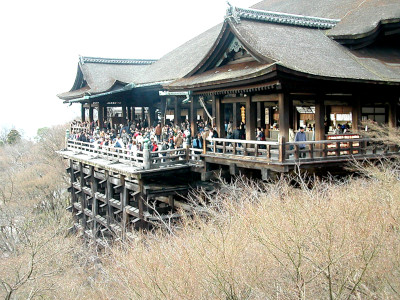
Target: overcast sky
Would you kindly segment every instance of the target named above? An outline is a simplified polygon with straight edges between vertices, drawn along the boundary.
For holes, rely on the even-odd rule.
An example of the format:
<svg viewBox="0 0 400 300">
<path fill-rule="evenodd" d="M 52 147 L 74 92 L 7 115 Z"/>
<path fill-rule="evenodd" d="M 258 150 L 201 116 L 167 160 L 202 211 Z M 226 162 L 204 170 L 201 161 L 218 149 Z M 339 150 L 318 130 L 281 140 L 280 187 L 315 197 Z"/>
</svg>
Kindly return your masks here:
<svg viewBox="0 0 400 300">
<path fill-rule="evenodd" d="M 79 55 L 114 58 L 146 58 L 157 59 L 192 38 L 222 21 L 228 6 L 225 0 L 161 0 L 149 1 L 123 0 L 103 1 L 83 0 L 35 1 L 27 0 L 17 1 L 1 1 L 0 7 L 1 45 L 1 59 L 2 86 L 0 116 L 0 128 L 15 128 L 23 131 L 26 136 L 34 136 L 38 128 L 66 122 L 79 115 L 79 104 L 68 107 L 55 95 L 70 90 L 74 82 Z M 248 7 L 260 1 L 257 0 L 232 0 L 230 4 L 241 7 Z"/>
</svg>

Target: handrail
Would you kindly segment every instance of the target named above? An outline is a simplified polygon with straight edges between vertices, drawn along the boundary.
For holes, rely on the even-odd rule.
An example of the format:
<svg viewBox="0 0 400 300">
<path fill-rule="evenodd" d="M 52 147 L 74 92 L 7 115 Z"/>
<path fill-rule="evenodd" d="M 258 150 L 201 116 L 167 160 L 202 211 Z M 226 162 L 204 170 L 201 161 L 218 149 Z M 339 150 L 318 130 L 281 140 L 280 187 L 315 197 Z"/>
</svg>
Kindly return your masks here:
<svg viewBox="0 0 400 300">
<path fill-rule="evenodd" d="M 180 164 L 188 162 L 190 159 L 190 153 L 191 151 L 189 147 L 156 151 L 152 152 L 148 149 L 144 149 L 143 151 L 139 151 L 109 146 L 101 146 L 99 147 L 94 143 L 78 141 L 69 139 L 67 142 L 66 148 L 70 150 L 76 150 L 100 156 L 108 160 L 116 161 L 123 163 L 129 163 L 137 167 L 145 169 L 158 168 L 162 166 Z"/>
</svg>

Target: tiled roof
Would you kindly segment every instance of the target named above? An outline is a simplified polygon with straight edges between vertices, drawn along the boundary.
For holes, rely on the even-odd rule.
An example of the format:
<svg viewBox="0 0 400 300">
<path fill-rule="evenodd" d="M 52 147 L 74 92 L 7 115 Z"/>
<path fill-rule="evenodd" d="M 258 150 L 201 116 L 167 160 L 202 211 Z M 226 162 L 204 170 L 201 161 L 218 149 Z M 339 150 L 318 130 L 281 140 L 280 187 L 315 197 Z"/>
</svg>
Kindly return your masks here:
<svg viewBox="0 0 400 300">
<path fill-rule="evenodd" d="M 227 13 L 226 18 L 232 18 L 236 23 L 240 23 L 240 18 L 252 20 L 290 25 L 306 27 L 324 29 L 331 29 L 341 20 L 337 19 L 331 19 L 300 15 L 283 13 L 281 12 L 263 11 L 265 10 L 249 9 L 242 8 L 231 6 L 228 2 L 229 6 Z"/>
<path fill-rule="evenodd" d="M 320 18 L 340 19 L 341 20 L 333 29 L 329 30 L 327 34 L 332 37 L 339 37 L 356 38 L 361 35 L 371 32 L 378 26 L 380 22 L 385 22 L 385 20 L 392 20 L 400 18 L 400 4 L 399 0 L 307 0 L 264 0 L 252 6 L 253 9 L 308 16 L 312 16 Z"/>
</svg>

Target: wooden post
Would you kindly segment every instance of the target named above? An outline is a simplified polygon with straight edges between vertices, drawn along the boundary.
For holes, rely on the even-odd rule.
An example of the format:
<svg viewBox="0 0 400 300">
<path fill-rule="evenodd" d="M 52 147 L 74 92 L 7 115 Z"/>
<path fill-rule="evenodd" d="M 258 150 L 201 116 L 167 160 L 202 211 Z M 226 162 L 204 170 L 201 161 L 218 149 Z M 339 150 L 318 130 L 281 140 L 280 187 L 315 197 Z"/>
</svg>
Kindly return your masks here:
<svg viewBox="0 0 400 300">
<path fill-rule="evenodd" d="M 141 107 L 141 121 L 144 122 L 145 116 L 145 108 L 143 107 Z"/>
<path fill-rule="evenodd" d="M 132 123 L 135 121 L 135 107 L 133 106 L 131 106 L 131 114 L 130 119 Z"/>
<path fill-rule="evenodd" d="M 91 186 L 92 194 L 92 214 L 93 218 L 92 221 L 92 232 L 93 236 L 97 236 L 98 227 L 96 219 L 96 217 L 98 214 L 98 200 L 95 196 L 98 190 L 98 185 L 97 180 L 95 177 L 95 171 L 93 166 L 91 166 L 90 169 Z"/>
<path fill-rule="evenodd" d="M 265 128 L 265 109 L 264 102 L 257 102 L 257 127 Z"/>
<path fill-rule="evenodd" d="M 127 123 L 127 108 L 126 103 L 124 100 L 122 103 L 122 112 L 123 124 L 126 125 Z"/>
<path fill-rule="evenodd" d="M 127 106 L 127 117 L 129 124 L 132 120 L 131 107 L 129 106 Z"/>
<path fill-rule="evenodd" d="M 246 140 L 255 140 L 256 134 L 256 116 L 257 118 L 256 111 L 257 105 L 256 103 L 251 101 L 252 100 L 252 96 L 248 96 L 246 99 Z"/>
<path fill-rule="evenodd" d="M 161 118 L 160 122 L 162 127 L 166 124 L 166 114 L 168 102 L 168 98 L 166 97 L 162 97 L 161 100 L 160 114 Z"/>
<path fill-rule="evenodd" d="M 76 216 L 77 210 L 74 205 L 75 202 L 77 202 L 76 200 L 76 196 L 75 191 L 76 193 L 75 187 L 74 189 L 75 176 L 73 165 L 73 160 L 70 159 L 70 176 L 71 186 L 70 184 L 71 192 L 71 198 L 70 200 L 71 210 L 74 220 L 76 220 Z"/>
<path fill-rule="evenodd" d="M 154 105 L 153 105 L 149 107 L 149 127 L 153 126 L 155 121 L 155 109 Z"/>
<path fill-rule="evenodd" d="M 81 121 L 84 122 L 85 122 L 85 108 L 83 102 L 81 105 Z"/>
<path fill-rule="evenodd" d="M 181 111 L 180 102 L 179 98 L 175 96 L 174 99 L 174 125 L 176 126 L 180 124 L 181 122 Z"/>
<path fill-rule="evenodd" d="M 391 97 L 394 99 L 390 99 L 389 103 L 388 121 L 389 128 L 391 128 L 392 129 L 397 127 L 397 109 L 398 97 Z"/>
<path fill-rule="evenodd" d="M 359 131 L 361 124 L 361 100 L 359 95 L 357 95 L 354 100 L 353 104 L 352 105 L 352 132 L 356 133 L 357 132 Z"/>
<path fill-rule="evenodd" d="M 93 122 L 93 104 L 89 102 L 88 104 L 89 106 L 89 121 L 90 123 Z"/>
<path fill-rule="evenodd" d="M 211 96 L 212 102 L 212 119 L 211 124 L 210 124 L 212 128 L 216 126 L 216 99 L 218 98 L 214 95 Z"/>
<path fill-rule="evenodd" d="M 238 124 L 237 115 L 238 117 L 238 110 L 237 108 L 238 106 L 236 102 L 234 103 L 232 103 L 232 118 L 233 128 L 231 129 L 235 130 L 237 128 Z"/>
<path fill-rule="evenodd" d="M 143 166 L 145 170 L 149 170 L 151 167 L 150 154 L 150 150 L 148 149 L 144 149 L 143 152 Z"/>
<path fill-rule="evenodd" d="M 98 117 L 99 125 L 100 129 L 103 129 L 104 127 L 104 111 L 103 104 L 99 103 L 98 110 Z"/>
<path fill-rule="evenodd" d="M 197 133 L 197 127 L 196 123 L 197 115 L 197 107 L 196 103 L 197 97 L 190 96 L 190 106 L 189 119 L 191 135 L 191 138 L 194 138 Z"/>
<path fill-rule="evenodd" d="M 218 136 L 218 137 L 223 138 L 225 137 L 224 118 L 224 105 L 221 100 L 222 100 L 222 96 L 219 96 L 215 98 L 216 102 L 215 104 L 216 118 L 216 125 Z"/>
<path fill-rule="evenodd" d="M 279 139 L 279 162 L 283 163 L 285 161 L 286 155 L 285 137 L 286 136 L 280 136 Z"/>
<path fill-rule="evenodd" d="M 81 191 L 80 195 L 81 199 L 80 203 L 81 205 L 82 219 L 83 223 L 82 225 L 85 230 L 87 227 L 87 217 L 85 213 L 84 212 L 85 208 L 87 208 L 86 194 L 83 191 L 84 186 L 85 188 L 85 182 L 83 168 L 83 163 L 80 162 L 79 164 L 80 180 Z"/>
<path fill-rule="evenodd" d="M 324 123 L 325 121 L 325 108 L 323 96 L 322 94 L 318 94 L 316 95 L 315 104 L 315 140 L 318 141 L 325 140 L 325 127 Z"/>
<path fill-rule="evenodd" d="M 111 200 L 113 196 L 112 183 L 111 183 L 109 171 L 106 170 L 105 172 L 106 180 L 107 180 L 106 185 L 106 195 L 107 213 L 106 211 L 107 217 L 107 225 L 110 226 L 112 220 L 113 214 L 113 210 L 111 205 L 110 204 L 110 198 Z"/>
<path fill-rule="evenodd" d="M 278 95 L 279 115 L 279 133 L 281 137 L 284 137 L 288 139 L 289 135 L 289 100 L 286 94 L 282 93 L 281 93 L 279 94 Z"/>
<path fill-rule="evenodd" d="M 139 195 L 137 199 L 138 199 L 138 203 L 139 217 L 141 221 L 140 222 L 140 227 L 143 228 L 144 228 L 145 224 L 144 223 L 144 200 L 145 202 L 144 196 L 145 198 L 144 193 L 143 180 L 141 179 L 138 180 L 139 190 Z"/>
</svg>

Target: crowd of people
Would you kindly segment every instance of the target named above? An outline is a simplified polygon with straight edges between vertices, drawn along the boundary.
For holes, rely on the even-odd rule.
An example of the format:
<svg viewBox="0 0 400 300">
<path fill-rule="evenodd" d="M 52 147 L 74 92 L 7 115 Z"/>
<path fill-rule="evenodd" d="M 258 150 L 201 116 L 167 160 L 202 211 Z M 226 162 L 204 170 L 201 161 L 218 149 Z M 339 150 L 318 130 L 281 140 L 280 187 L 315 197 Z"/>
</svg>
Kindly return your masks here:
<svg viewBox="0 0 400 300">
<path fill-rule="evenodd" d="M 157 151 L 182 148 L 183 146 L 190 145 L 194 148 L 202 149 L 204 139 L 212 137 L 218 137 L 217 131 L 202 120 L 197 121 L 196 125 L 198 133 L 193 137 L 191 136 L 190 125 L 187 120 L 179 125 L 174 125 L 168 121 L 163 127 L 160 122 L 152 125 L 154 126 L 148 126 L 147 120 L 139 120 L 134 122 L 129 122 L 125 125 L 112 126 L 110 122 L 105 123 L 104 129 L 100 127 L 97 121 L 89 122 L 73 121 L 71 124 L 71 131 L 68 139 L 91 143 L 96 148 L 109 147 L 120 148 L 135 151 L 142 151 L 145 147 L 144 143 L 148 143 L 150 151 Z"/>
</svg>

